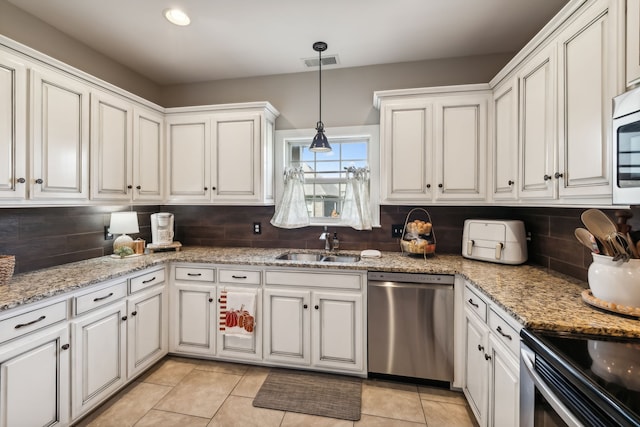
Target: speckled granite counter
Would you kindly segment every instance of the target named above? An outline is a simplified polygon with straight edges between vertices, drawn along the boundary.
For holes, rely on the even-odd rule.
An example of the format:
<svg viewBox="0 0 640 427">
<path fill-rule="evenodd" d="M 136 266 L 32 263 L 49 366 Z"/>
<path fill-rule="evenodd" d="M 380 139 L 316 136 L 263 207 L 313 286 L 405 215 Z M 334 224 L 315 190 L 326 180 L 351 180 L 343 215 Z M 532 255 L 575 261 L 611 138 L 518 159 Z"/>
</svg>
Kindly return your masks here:
<svg viewBox="0 0 640 427">
<path fill-rule="evenodd" d="M 465 277 L 490 299 L 495 302 L 526 327 L 539 330 L 549 330 L 561 332 L 574 332 L 640 338 L 640 320 L 620 316 L 595 309 L 583 302 L 580 295 L 583 288 L 580 282 L 531 266 L 509 266 L 468 260 L 458 255 L 437 255 L 426 260 L 420 257 L 410 257 L 396 252 L 384 252 L 381 259 L 364 259 L 356 263 L 336 263 L 285 261 L 276 261 L 275 256 L 287 251 L 304 252 L 298 249 L 281 249 L 193 247 L 188 247 L 179 252 L 164 252 L 126 259 L 103 257 L 59 266 L 14 276 L 8 285 L 0 287 L 0 312 L 26 304 L 54 296 L 170 261 L 181 262 L 296 267 L 425 273 L 459 274 Z"/>
</svg>

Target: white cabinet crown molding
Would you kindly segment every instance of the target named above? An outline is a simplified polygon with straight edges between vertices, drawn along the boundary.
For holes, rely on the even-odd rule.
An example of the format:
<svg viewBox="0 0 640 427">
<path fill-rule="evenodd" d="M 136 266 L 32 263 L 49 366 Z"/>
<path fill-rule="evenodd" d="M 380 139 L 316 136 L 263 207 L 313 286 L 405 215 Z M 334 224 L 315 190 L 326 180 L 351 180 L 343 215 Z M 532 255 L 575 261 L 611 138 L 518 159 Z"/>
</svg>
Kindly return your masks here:
<svg viewBox="0 0 640 427">
<path fill-rule="evenodd" d="M 480 83 L 478 84 L 456 85 L 401 89 L 375 91 L 373 95 L 373 104 L 375 108 L 380 109 L 383 101 L 403 100 L 410 99 L 419 98 L 430 95 L 455 95 L 456 93 L 463 92 L 467 95 L 474 92 L 485 92 L 491 89 L 488 83 Z"/>
</svg>

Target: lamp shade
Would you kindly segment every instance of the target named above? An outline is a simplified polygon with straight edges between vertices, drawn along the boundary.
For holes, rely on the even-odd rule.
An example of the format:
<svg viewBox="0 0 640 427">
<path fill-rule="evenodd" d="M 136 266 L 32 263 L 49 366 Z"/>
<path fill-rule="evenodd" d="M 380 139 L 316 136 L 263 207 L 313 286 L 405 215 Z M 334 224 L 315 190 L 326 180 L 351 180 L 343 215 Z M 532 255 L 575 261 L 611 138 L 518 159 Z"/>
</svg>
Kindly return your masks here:
<svg viewBox="0 0 640 427">
<path fill-rule="evenodd" d="M 139 231 L 137 213 L 135 212 L 115 212 L 111 214 L 109 232 L 112 234 L 119 234 L 138 233 Z"/>
<path fill-rule="evenodd" d="M 328 152 L 333 151 L 329 143 L 327 138 L 324 133 L 324 128 L 320 123 L 317 128 L 317 133 L 313 139 L 309 150 L 313 152 Z"/>
</svg>

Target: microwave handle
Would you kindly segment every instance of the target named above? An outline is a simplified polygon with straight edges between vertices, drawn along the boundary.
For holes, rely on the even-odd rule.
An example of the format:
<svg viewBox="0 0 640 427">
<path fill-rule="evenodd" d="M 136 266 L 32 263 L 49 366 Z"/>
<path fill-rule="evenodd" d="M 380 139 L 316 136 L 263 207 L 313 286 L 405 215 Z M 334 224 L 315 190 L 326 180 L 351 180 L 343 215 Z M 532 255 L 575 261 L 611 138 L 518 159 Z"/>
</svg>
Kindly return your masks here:
<svg viewBox="0 0 640 427">
<path fill-rule="evenodd" d="M 529 353 L 521 349 L 521 358 L 528 374 L 538 390 L 544 397 L 566 424 L 570 427 L 585 427 L 558 398 L 539 375 L 536 373 L 533 365 L 534 363 Z"/>
</svg>

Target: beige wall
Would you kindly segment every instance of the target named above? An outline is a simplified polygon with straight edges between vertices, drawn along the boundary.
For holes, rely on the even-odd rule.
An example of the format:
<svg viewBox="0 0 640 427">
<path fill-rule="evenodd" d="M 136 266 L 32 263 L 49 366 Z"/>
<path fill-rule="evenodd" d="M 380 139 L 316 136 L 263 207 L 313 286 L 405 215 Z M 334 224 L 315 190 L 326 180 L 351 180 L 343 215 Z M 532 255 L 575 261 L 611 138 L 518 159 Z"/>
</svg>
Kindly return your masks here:
<svg viewBox="0 0 640 427">
<path fill-rule="evenodd" d="M 380 116 L 373 106 L 373 91 L 382 90 L 476 83 L 488 83 L 503 66 L 512 58 L 513 54 L 498 54 L 493 55 L 380 65 L 345 69 L 322 69 L 322 119 L 327 127 L 369 124 L 377 124 Z M 276 123 L 276 129 L 314 128 L 318 117 L 318 71 L 252 78 L 215 81 L 195 84 L 167 86 L 162 88 L 161 105 L 168 107 L 258 101 L 269 101 L 282 113 Z"/>
<path fill-rule="evenodd" d="M 83 71 L 155 103 L 160 103 L 160 87 L 152 81 L 90 48 L 81 42 L 68 36 L 46 23 L 31 15 L 17 8 L 5 0 L 0 0 L 0 34 Z"/>
<path fill-rule="evenodd" d="M 318 71 L 253 78 L 214 81 L 194 84 L 166 86 L 161 87 L 143 76 L 103 55 L 12 5 L 5 0 L 0 0 L 0 33 L 14 40 L 155 103 L 167 107 L 259 101 L 270 101 L 281 113 L 276 123 L 276 129 L 314 128 L 318 117 Z M 323 111 L 322 118 L 327 128 L 340 126 L 378 124 L 379 114 L 372 104 L 373 91 L 382 90 L 476 83 L 487 83 L 512 58 L 513 54 L 496 54 L 483 56 L 390 64 L 344 69 L 333 69 L 327 68 L 323 70 Z"/>
</svg>

